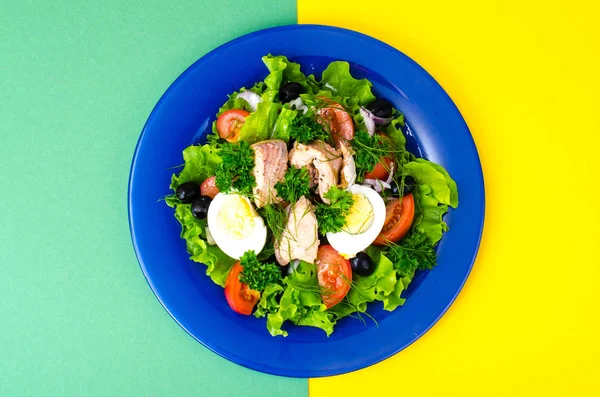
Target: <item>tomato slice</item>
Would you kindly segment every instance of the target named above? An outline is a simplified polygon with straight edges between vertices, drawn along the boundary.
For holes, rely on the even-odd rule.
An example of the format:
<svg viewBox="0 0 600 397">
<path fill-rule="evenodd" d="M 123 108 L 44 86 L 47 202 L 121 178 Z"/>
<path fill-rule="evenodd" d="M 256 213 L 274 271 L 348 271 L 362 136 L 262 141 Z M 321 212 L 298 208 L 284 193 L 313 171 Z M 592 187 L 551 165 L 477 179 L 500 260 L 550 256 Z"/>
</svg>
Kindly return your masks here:
<svg viewBox="0 0 600 397">
<path fill-rule="evenodd" d="M 246 315 L 250 315 L 252 312 L 254 307 L 258 302 L 260 298 L 260 292 L 250 289 L 247 284 L 241 283 L 239 280 L 239 274 L 243 269 L 243 268 L 238 260 L 233 266 L 226 281 L 225 288 L 225 296 L 229 305 L 235 312 Z"/>
<path fill-rule="evenodd" d="M 206 196 L 213 198 L 217 195 L 220 191 L 216 185 L 216 176 L 212 176 L 204 180 L 200 186 L 200 189 L 201 195 Z"/>
<path fill-rule="evenodd" d="M 327 308 L 331 308 L 337 304 L 345 297 L 349 290 L 352 277 L 352 272 L 349 260 L 343 257 L 330 245 L 321 245 L 318 250 L 316 262 L 318 274 L 318 279 L 319 285 L 325 290 L 321 296 L 323 301 Z"/>
<path fill-rule="evenodd" d="M 220 137 L 225 139 L 229 142 L 233 143 L 239 141 L 239 136 L 240 130 L 244 123 L 246 117 L 250 114 L 248 111 L 240 109 L 232 109 L 226 111 L 219 116 L 217 120 L 217 130 Z"/>
<path fill-rule="evenodd" d="M 375 166 L 372 171 L 365 173 L 364 177 L 368 179 L 377 179 L 383 181 L 387 180 L 389 176 L 389 172 L 394 163 L 393 158 L 389 157 L 382 157 L 378 163 Z"/>
<path fill-rule="evenodd" d="M 321 109 L 317 112 L 320 117 L 319 121 L 323 123 L 327 123 L 333 139 L 338 148 L 340 141 L 344 140 L 348 141 L 353 139 L 354 133 L 354 124 L 351 116 L 338 104 L 332 101 L 332 105 Z"/>
<path fill-rule="evenodd" d="M 380 233 L 373 243 L 375 245 L 382 246 L 386 245 L 390 242 L 397 242 L 407 233 L 411 226 L 414 219 L 414 199 L 412 194 L 408 194 L 401 199 L 402 200 L 396 199 L 390 200 L 386 205 L 386 217 L 384 225 Z"/>
</svg>

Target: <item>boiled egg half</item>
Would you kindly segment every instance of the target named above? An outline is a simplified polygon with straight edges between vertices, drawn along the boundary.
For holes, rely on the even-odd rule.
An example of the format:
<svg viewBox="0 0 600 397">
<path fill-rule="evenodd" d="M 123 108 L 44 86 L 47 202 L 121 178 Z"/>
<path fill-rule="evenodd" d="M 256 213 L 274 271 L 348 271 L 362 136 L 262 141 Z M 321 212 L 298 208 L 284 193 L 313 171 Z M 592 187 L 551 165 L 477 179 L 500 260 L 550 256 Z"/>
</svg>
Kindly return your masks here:
<svg viewBox="0 0 600 397">
<path fill-rule="evenodd" d="M 263 220 L 259 215 L 248 198 L 238 194 L 230 194 L 218 193 L 212 201 L 209 207 L 207 217 L 208 227 L 213 238 L 218 247 L 226 254 L 233 258 L 238 259 L 247 251 L 252 250 L 257 254 L 262 250 L 266 242 L 267 234 L 267 229 Z"/>
<path fill-rule="evenodd" d="M 386 208 L 383 198 L 374 190 L 366 186 L 355 184 L 349 190 L 352 194 L 354 202 L 346 217 L 346 224 L 341 232 L 333 233 L 327 233 L 326 236 L 332 247 L 337 250 L 340 255 L 349 258 L 354 257 L 358 252 L 362 251 L 372 244 L 379 234 L 384 226 L 386 214 Z"/>
</svg>

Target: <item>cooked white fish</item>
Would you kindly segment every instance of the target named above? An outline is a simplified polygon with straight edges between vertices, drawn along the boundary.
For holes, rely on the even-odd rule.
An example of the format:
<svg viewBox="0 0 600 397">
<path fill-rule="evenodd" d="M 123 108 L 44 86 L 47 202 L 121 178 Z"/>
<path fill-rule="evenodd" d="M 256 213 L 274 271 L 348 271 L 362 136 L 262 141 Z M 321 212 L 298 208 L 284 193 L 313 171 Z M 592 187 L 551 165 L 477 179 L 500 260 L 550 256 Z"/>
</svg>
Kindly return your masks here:
<svg viewBox="0 0 600 397">
<path fill-rule="evenodd" d="M 297 168 L 308 167 L 311 177 L 312 185 L 318 184 L 318 192 L 321 198 L 326 204 L 330 201 L 324 197 L 331 187 L 338 185 L 338 177 L 342 163 L 342 157 L 338 151 L 323 141 L 316 141 L 307 145 L 296 143 L 294 147 L 289 154 L 290 164 Z"/>
<path fill-rule="evenodd" d="M 293 260 L 297 259 L 312 263 L 316 260 L 319 243 L 316 214 L 314 207 L 306 197 L 302 196 L 295 204 L 289 206 L 287 210 L 288 214 L 287 224 L 279 241 L 276 241 L 274 245 L 276 260 L 280 265 L 285 266 Z"/>
<path fill-rule="evenodd" d="M 260 208 L 269 203 L 274 203 L 282 201 L 278 196 L 274 187 L 277 182 L 283 180 L 287 167 L 287 161 L 288 157 L 287 144 L 281 140 L 268 140 L 253 144 L 251 147 L 254 151 L 255 155 L 255 166 L 253 170 L 253 174 L 256 180 L 256 185 L 253 189 L 254 201 L 257 208 Z"/>
</svg>

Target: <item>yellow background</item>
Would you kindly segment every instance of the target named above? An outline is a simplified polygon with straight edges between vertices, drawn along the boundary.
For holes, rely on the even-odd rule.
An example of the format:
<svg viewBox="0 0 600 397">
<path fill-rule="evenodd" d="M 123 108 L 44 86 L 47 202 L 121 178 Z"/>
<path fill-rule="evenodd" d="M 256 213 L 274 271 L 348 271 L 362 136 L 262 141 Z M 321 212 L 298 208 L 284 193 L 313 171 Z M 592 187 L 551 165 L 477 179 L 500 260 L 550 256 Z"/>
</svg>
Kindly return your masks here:
<svg viewBox="0 0 600 397">
<path fill-rule="evenodd" d="M 331 24 L 363 32 L 389 43 L 413 58 L 434 76 L 454 100 L 472 131 L 481 157 L 486 185 L 487 207 L 484 235 L 479 255 L 466 286 L 448 313 L 423 337 L 401 353 L 373 367 L 342 376 L 309 380 L 310 397 L 407 395 L 411 396 L 568 395 L 600 395 L 599 257 L 600 133 L 600 9 L 597 1 L 432 1 L 298 0 L 299 23 Z"/>
</svg>

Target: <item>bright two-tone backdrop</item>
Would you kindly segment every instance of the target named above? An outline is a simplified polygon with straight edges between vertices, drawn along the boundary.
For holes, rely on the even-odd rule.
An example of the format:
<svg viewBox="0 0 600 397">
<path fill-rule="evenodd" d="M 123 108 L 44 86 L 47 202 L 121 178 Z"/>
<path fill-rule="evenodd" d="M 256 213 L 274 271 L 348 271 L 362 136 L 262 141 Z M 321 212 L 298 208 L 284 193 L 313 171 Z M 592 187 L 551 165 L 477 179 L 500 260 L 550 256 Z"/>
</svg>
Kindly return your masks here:
<svg viewBox="0 0 600 397">
<path fill-rule="evenodd" d="M 387 2 L 290 0 L 146 2 L 108 0 L 99 2 L 42 1 L 2 2 L 0 12 L 0 396 L 233 396 L 296 397 L 414 395 L 426 396 L 563 395 L 592 396 L 600 394 L 600 356 L 598 308 L 600 217 L 598 207 L 600 111 L 599 8 L 593 1 L 469 1 Z M 171 82 L 193 61 L 217 46 L 240 35 L 267 27 L 295 23 L 317 23 L 341 26 L 369 34 L 400 49 L 427 69 L 450 94 L 470 127 L 482 159 L 487 191 L 487 213 L 481 251 L 467 284 L 451 309 L 426 335 L 398 355 L 368 369 L 341 376 L 315 380 L 289 379 L 261 374 L 237 366 L 209 352 L 176 325 L 153 296 L 139 270 L 128 235 L 126 196 L 129 163 L 140 131 L 152 107 Z"/>
</svg>

